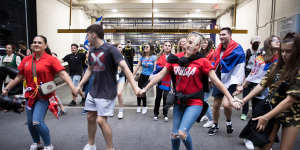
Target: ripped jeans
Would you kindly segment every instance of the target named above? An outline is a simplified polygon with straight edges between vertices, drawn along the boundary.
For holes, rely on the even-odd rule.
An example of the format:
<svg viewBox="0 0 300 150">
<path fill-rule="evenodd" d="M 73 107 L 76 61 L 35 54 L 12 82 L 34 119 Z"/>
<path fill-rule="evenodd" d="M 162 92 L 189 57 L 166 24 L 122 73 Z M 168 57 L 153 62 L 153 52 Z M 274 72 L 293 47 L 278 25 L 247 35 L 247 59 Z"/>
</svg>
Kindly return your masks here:
<svg viewBox="0 0 300 150">
<path fill-rule="evenodd" d="M 193 150 L 192 141 L 192 140 L 191 136 L 189 132 L 192 126 L 195 122 L 199 116 L 201 112 L 203 107 L 201 106 L 196 105 L 192 106 L 188 106 L 183 112 L 180 110 L 180 106 L 177 104 L 175 104 L 173 110 L 173 126 L 171 138 L 172 146 L 172 150 L 179 150 L 180 146 L 180 140 L 181 138 L 187 150 Z M 180 135 L 179 132 L 183 133 L 186 135 L 184 137 L 178 136 Z"/>
<path fill-rule="evenodd" d="M 27 106 L 27 103 L 26 106 L 27 122 L 28 128 L 34 143 L 39 143 L 40 141 L 40 137 L 42 137 L 45 146 L 49 146 L 51 144 L 50 137 L 49 129 L 48 128 L 44 121 L 44 119 L 48 109 L 49 102 L 45 100 L 39 99 L 40 100 L 36 100 L 36 101 L 32 108 L 30 110 Z"/>
</svg>

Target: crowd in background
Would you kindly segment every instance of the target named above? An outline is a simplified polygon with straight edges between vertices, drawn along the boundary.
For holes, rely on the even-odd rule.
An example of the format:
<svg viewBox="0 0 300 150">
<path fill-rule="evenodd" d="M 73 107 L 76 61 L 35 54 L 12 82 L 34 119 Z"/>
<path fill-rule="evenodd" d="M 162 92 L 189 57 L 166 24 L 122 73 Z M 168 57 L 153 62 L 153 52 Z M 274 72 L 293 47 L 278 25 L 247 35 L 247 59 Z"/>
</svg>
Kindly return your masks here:
<svg viewBox="0 0 300 150">
<path fill-rule="evenodd" d="M 90 43 L 90 51 L 82 50 L 76 43 L 70 46 L 71 53 L 61 59 L 48 47 L 46 37 L 40 35 L 35 37 L 28 50 L 24 42 L 18 42 L 17 46 L 10 43 L 6 45 L 6 54 L 1 57 L 1 65 L 19 70 L 18 76 L 11 77 L 4 72 L 0 73 L 0 86 L 2 94 L 10 96 L 21 95 L 27 97 L 26 108 L 28 128 L 34 142 L 31 146 L 31 150 L 41 147 L 40 137 L 42 137 L 46 149 L 53 149 L 48 128 L 44 121 L 45 114 L 49 108 L 56 116 L 67 113 L 55 92 L 43 95 L 38 90 L 43 84 L 54 80 L 56 74 L 63 79 L 72 90 L 73 97 L 68 106 L 76 106 L 78 93 L 81 97 L 80 105 L 84 107 L 83 113 L 87 113 L 89 134 L 93 135 L 96 122 L 102 127 L 107 149 L 113 149 L 111 130 L 107 121 L 107 116 L 111 116 L 115 105 L 114 101 L 117 97 L 120 107 L 117 117 L 121 119 L 125 117 L 124 106 L 126 98 L 121 94 L 129 81 L 137 97 L 137 113 L 145 114 L 148 112 L 146 91 L 156 84 L 156 92 L 153 115 L 153 121 L 160 120 L 160 104 L 162 99 L 163 120 L 169 122 L 169 109 L 167 101 L 171 94 L 175 93 L 176 98 L 173 104 L 173 126 L 171 136 L 172 150 L 179 149 L 181 140 L 188 150 L 194 150 L 190 130 L 196 121 L 208 121 L 202 126 L 208 128 L 208 135 L 212 136 L 217 135 L 219 127 L 220 106 L 224 105 L 224 110 L 226 130 L 229 135 L 235 130 L 231 119 L 233 109 L 243 109 L 240 118 L 243 122 L 250 118 L 248 123 L 241 132 L 240 136 L 243 140 L 247 149 L 257 149 L 270 150 L 277 137 L 278 130 L 282 127 L 282 135 L 280 139 L 281 149 L 292 149 L 299 131 L 300 123 L 300 64 L 299 60 L 300 50 L 300 36 L 296 33 L 289 33 L 282 39 L 274 34 L 263 41 L 259 36 L 252 37 L 250 41 L 251 47 L 246 49 L 232 39 L 232 32 L 230 28 L 221 28 L 220 33 L 220 45 L 214 45 L 213 41 L 199 33 L 193 32 L 182 38 L 176 43 L 169 41 L 143 43 L 139 49 L 134 49 L 128 39 L 125 44 L 118 43 L 112 44 L 110 40 L 104 41 L 104 33 L 96 31 L 97 25 L 88 27 L 88 34 Z M 95 150 L 95 137 L 89 135 L 89 140 L 84 150 Z M 53 98 L 59 105 L 59 109 L 51 108 Z M 68 74 L 60 63 L 68 62 Z M 248 115 L 249 107 L 248 101 L 251 101 L 252 114 Z M 134 57 L 137 53 L 140 57 L 134 65 Z M 242 99 L 233 97 L 242 93 Z"/>
</svg>

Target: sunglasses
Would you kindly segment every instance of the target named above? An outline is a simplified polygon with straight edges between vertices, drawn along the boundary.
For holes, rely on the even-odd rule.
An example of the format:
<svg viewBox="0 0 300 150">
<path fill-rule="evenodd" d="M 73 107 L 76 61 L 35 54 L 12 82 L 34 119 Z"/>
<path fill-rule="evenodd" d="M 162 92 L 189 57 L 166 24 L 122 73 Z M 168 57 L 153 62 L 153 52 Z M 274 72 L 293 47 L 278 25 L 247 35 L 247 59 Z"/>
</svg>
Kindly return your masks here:
<svg viewBox="0 0 300 150">
<path fill-rule="evenodd" d="M 271 42 L 279 42 L 280 44 L 280 40 L 276 39 L 272 39 Z"/>
<path fill-rule="evenodd" d="M 165 45 L 163 46 L 170 47 L 171 47 L 171 45 Z"/>
<path fill-rule="evenodd" d="M 143 46 L 143 48 L 151 48 L 148 46 Z"/>
</svg>

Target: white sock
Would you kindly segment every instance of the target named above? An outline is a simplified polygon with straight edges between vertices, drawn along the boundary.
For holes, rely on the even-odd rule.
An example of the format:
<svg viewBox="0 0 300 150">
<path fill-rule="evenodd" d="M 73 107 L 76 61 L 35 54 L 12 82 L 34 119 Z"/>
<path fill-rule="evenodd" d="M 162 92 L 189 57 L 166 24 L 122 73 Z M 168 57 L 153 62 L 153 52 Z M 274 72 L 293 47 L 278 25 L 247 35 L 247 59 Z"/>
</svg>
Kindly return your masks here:
<svg viewBox="0 0 300 150">
<path fill-rule="evenodd" d="M 232 125 L 232 122 L 231 121 L 229 122 L 226 121 L 226 125 Z"/>
</svg>

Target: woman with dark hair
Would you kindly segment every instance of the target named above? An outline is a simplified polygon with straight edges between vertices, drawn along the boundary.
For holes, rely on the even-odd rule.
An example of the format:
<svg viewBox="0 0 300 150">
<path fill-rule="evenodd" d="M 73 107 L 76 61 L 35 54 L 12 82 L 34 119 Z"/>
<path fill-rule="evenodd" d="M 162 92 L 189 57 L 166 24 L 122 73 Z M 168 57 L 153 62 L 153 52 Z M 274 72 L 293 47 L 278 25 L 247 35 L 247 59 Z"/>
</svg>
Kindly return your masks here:
<svg viewBox="0 0 300 150">
<path fill-rule="evenodd" d="M 213 41 L 209 38 L 205 38 L 201 44 L 201 46 L 200 53 L 204 55 L 204 56 L 211 57 L 212 53 L 214 53 L 213 45 Z"/>
<path fill-rule="evenodd" d="M 7 44 L 6 47 L 6 54 L 7 55 L 3 56 L 2 62 L 0 64 L 2 64 L 2 65 L 10 68 L 17 69 L 19 65 L 21 62 L 21 57 L 19 56 L 15 53 L 16 49 L 15 50 L 15 45 L 11 44 Z M 15 75 L 13 76 L 9 75 L 5 72 L 1 72 L 0 82 L 1 84 L 1 90 L 2 88 L 2 84 L 4 81 L 4 86 L 6 86 L 9 82 L 11 80 L 15 77 Z M 18 95 L 23 93 L 23 88 L 22 83 L 20 83 L 12 89 L 8 94 L 9 95 Z"/>
<path fill-rule="evenodd" d="M 207 38 L 205 38 L 201 43 L 200 54 L 201 54 L 207 58 L 211 63 L 215 61 L 212 60 L 212 57 L 215 51 L 213 48 L 213 41 L 211 39 Z M 203 123 L 203 127 L 208 128 L 210 128 L 213 124 L 213 117 L 211 109 L 211 108 L 208 104 L 208 108 L 206 113 L 205 116 L 202 117 L 200 121 L 204 121 L 207 120 L 207 121 L 204 125 Z M 209 92 L 204 92 L 204 101 L 206 101 L 207 102 L 209 98 L 212 94 L 212 88 L 209 84 Z"/>
<path fill-rule="evenodd" d="M 122 68 L 118 67 L 117 82 L 118 83 L 117 88 L 117 95 L 118 99 L 119 109 L 118 116 L 117 114 L 118 119 L 122 119 L 124 116 L 124 106 L 122 93 L 124 89 L 126 81 L 125 74 L 121 69 Z M 114 44 L 115 48 L 116 46 L 117 48 L 120 52 L 122 54 L 123 47 L 122 46 L 120 43 L 118 43 Z M 129 64 L 126 58 L 126 57 L 123 56 L 123 57 L 129 67 Z"/>
<path fill-rule="evenodd" d="M 198 118 L 202 114 L 202 110 L 206 104 L 203 100 L 203 92 L 205 89 L 206 85 L 202 83 L 207 83 L 207 76 L 211 79 L 214 84 L 223 92 L 228 99 L 226 99 L 230 105 L 233 104 L 233 99 L 232 97 L 226 88 L 218 78 L 213 69 L 214 69 L 210 62 L 204 57 L 199 52 L 200 44 L 203 40 L 203 36 L 197 32 L 193 32 L 188 35 L 184 56 L 180 56 L 170 55 L 168 58 L 168 62 L 162 70 L 156 75 L 153 78 L 147 86 L 140 91 L 139 94 L 145 94 L 151 87 L 157 83 L 168 74 L 174 74 L 176 79 L 175 83 L 176 99 L 174 99 L 173 118 L 173 127 L 171 135 L 172 150 L 179 150 L 180 146 L 180 140 L 182 140 L 187 150 L 193 150 L 192 138 L 189 132 L 191 128 Z M 238 104 L 233 107 L 237 108 Z"/>
<path fill-rule="evenodd" d="M 272 64 L 278 61 L 278 52 L 280 48 L 280 40 L 278 36 L 272 35 L 264 41 L 264 47 L 262 51 L 262 54 L 259 55 L 255 58 L 253 66 L 249 74 L 246 78 L 244 82 L 241 87 L 238 86 L 235 94 L 237 94 L 241 93 L 244 89 L 247 90 L 251 90 L 260 83 L 263 78 Z M 268 95 L 268 89 L 264 89 L 259 95 L 257 95 L 251 99 L 252 103 L 252 117 L 255 117 L 256 111 L 255 113 L 255 108 L 259 102 L 265 101 L 265 100 Z M 253 149 L 254 147 L 252 141 L 254 140 L 248 137 L 250 133 L 251 132 L 246 132 L 248 127 L 247 125 L 244 130 L 241 132 L 240 137 L 244 139 L 244 141 L 243 139 L 245 146 L 249 149 Z"/>
<path fill-rule="evenodd" d="M 166 75 L 162 80 L 163 81 L 159 82 L 156 88 L 156 94 L 154 110 L 154 118 L 153 118 L 155 121 L 158 120 L 159 111 L 161 99 L 163 96 L 163 110 L 164 120 L 167 121 L 168 121 L 168 108 L 164 106 L 166 106 L 166 101 L 167 95 L 170 90 L 171 81 L 171 77 L 170 75 Z M 156 74 L 162 70 L 165 65 L 166 65 L 168 56 L 171 54 L 172 46 L 171 42 L 169 41 L 165 41 L 163 46 L 163 50 L 158 57 L 157 61 L 156 62 L 156 68 L 153 74 Z"/>
<path fill-rule="evenodd" d="M 155 69 L 156 65 L 156 61 L 157 57 L 154 54 L 154 50 L 153 46 L 149 43 L 145 43 L 143 46 L 142 56 L 139 61 L 136 68 L 133 73 L 134 77 L 141 66 L 142 67 L 142 71 L 139 78 L 138 83 L 139 88 L 144 88 L 148 82 L 149 77 Z M 142 95 L 142 96 L 137 97 L 137 112 L 139 113 L 146 114 L 147 112 L 147 106 L 146 95 Z M 141 108 L 141 101 L 143 101 L 143 107 L 141 111 Z"/>
<path fill-rule="evenodd" d="M 48 45 L 47 46 L 45 50 L 46 53 L 50 55 L 52 55 L 52 53 Z"/>
<path fill-rule="evenodd" d="M 34 143 L 31 145 L 30 150 L 37 150 L 40 146 L 40 137 L 42 137 L 44 144 L 44 150 L 53 150 L 53 147 L 51 143 L 49 130 L 47 126 L 44 121 L 48 108 L 57 117 L 57 105 L 58 101 L 55 95 L 55 91 L 48 94 L 43 94 L 41 91 L 41 85 L 45 83 L 50 82 L 54 80 L 55 74 L 58 74 L 69 86 L 72 90 L 72 92 L 75 96 L 76 91 L 72 82 L 69 76 L 66 72 L 58 59 L 46 53 L 45 50 L 47 46 L 47 38 L 41 35 L 39 35 L 34 37 L 33 44 L 34 52 L 31 56 L 27 56 L 23 59 L 18 67 L 19 73 L 2 91 L 2 95 L 7 95 L 10 90 L 16 85 L 24 79 L 27 83 L 26 88 L 25 98 L 27 99 L 26 105 L 27 121 L 28 128 L 31 135 Z"/>
<path fill-rule="evenodd" d="M 253 97 L 262 92 L 265 88 L 269 88 L 269 92 L 268 99 L 272 107 L 270 111 L 264 114 L 258 114 L 253 120 L 257 122 L 256 128 L 258 132 L 271 131 L 268 135 L 269 140 L 267 144 L 255 148 L 258 149 L 269 150 L 274 142 L 276 138 L 277 133 L 282 125 L 282 134 L 280 148 L 282 150 L 289 150 L 293 149 L 294 144 L 300 128 L 300 61 L 300 35 L 295 33 L 288 33 L 283 40 L 281 45 L 281 49 L 279 49 L 279 55 L 278 62 L 271 67 L 265 76 L 259 84 L 240 102 L 242 105 L 253 98 Z"/>
</svg>

